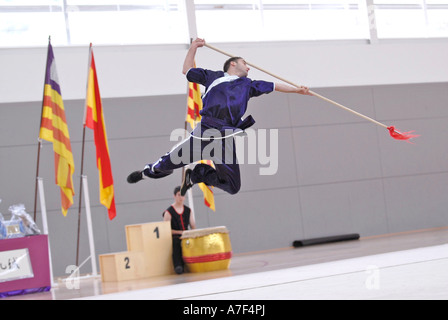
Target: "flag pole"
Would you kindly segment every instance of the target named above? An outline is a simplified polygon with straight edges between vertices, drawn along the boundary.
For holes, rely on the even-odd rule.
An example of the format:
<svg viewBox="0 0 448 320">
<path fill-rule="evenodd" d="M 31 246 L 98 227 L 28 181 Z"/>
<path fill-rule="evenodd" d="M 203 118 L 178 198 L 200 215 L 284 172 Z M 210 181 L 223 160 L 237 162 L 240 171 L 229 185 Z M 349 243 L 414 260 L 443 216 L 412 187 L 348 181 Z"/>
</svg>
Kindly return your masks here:
<svg viewBox="0 0 448 320">
<path fill-rule="evenodd" d="M 188 197 L 188 201 L 190 208 L 193 213 L 193 218 L 195 221 L 195 213 L 193 200 L 192 189 L 191 187 L 187 192 Z M 185 119 L 184 128 L 184 139 L 186 138 L 188 126 L 188 123 Z M 182 168 L 182 175 L 181 177 L 183 178 L 185 170 L 185 166 L 183 167 Z M 187 88 L 187 98 L 189 93 L 188 85 Z M 188 103 L 187 106 L 187 112 L 186 117 L 188 114 Z M 182 181 L 181 182 L 182 184 Z"/>
<path fill-rule="evenodd" d="M 196 220 L 195 217 L 194 201 L 193 196 L 192 188 L 190 188 L 187 192 L 188 198 L 188 202 L 191 210 L 193 214 L 193 219 Z M 185 120 L 184 125 L 184 132 L 185 134 L 184 139 L 185 139 L 187 134 L 188 124 L 187 120 Z M 187 102 L 186 115 L 185 119 L 187 119 L 189 107 Z M 189 91 L 189 85 L 187 85 L 187 99 L 188 101 Z M 185 166 L 182 169 L 182 177 L 184 176 Z M 191 44 L 194 38 L 190 38 L 190 46 Z"/>
<path fill-rule="evenodd" d="M 188 198 L 188 202 L 191 210 L 192 212 L 193 218 L 196 222 L 195 216 L 195 212 L 194 205 L 193 201 L 194 201 L 193 197 L 192 188 L 190 188 L 187 192 Z M 185 131 L 185 137 L 183 138 L 186 138 L 187 133 L 188 123 L 189 122 L 185 121 L 185 128 L 184 133 Z M 182 177 L 184 176 L 185 166 L 182 169 Z M 187 111 L 188 113 L 188 110 Z"/>
<path fill-rule="evenodd" d="M 36 222 L 37 210 L 37 201 L 38 185 L 39 171 L 40 157 L 40 153 L 42 145 L 41 140 L 42 139 L 38 138 L 38 142 L 37 161 L 36 169 L 35 186 L 34 205 L 34 222 Z"/>
<path fill-rule="evenodd" d="M 78 266 L 79 260 L 79 254 L 80 234 L 81 217 L 82 199 L 82 195 L 83 175 L 84 158 L 85 142 L 85 135 L 86 129 L 84 124 L 83 131 L 82 146 L 81 159 L 81 163 L 80 184 L 79 200 L 78 215 L 78 219 L 77 240 L 76 261 L 76 266 Z"/>
<path fill-rule="evenodd" d="M 37 203 L 38 183 L 39 172 L 40 162 L 40 153 L 42 145 L 42 139 L 40 138 L 40 134 L 39 132 L 38 143 L 37 161 L 36 170 L 35 188 L 34 207 L 34 220 L 36 223 L 37 213 Z M 43 94 L 43 98 L 41 110 L 40 124 L 39 129 L 39 131 L 42 125 L 42 120 L 44 103 L 45 93 L 46 78 L 46 74 L 48 67 L 48 48 L 47 51 L 47 58 L 45 72 L 44 83 Z M 51 40 L 51 36 L 49 36 L 48 40 L 50 46 Z"/>
<path fill-rule="evenodd" d="M 87 101 L 87 95 L 86 95 L 84 115 L 83 122 L 83 130 L 82 147 L 81 158 L 80 189 L 79 196 L 78 219 L 77 241 L 76 258 L 76 266 L 78 266 L 79 260 L 80 235 L 81 218 L 82 198 L 83 177 L 84 173 L 83 174 L 84 166 L 85 143 L 86 127 L 86 123 Z M 88 62 L 87 79 L 87 85 L 88 87 L 88 82 L 90 73 L 91 57 L 92 43 L 90 43 L 89 52 Z M 87 87 L 85 91 L 87 92 Z"/>
<path fill-rule="evenodd" d="M 188 126 L 188 124 L 187 120 L 185 120 L 184 127 L 184 139 L 185 139 L 187 134 L 186 134 Z M 186 109 L 186 117 L 188 116 L 188 111 L 189 107 L 187 102 Z M 182 168 L 182 175 L 181 177 L 185 176 L 184 175 L 185 170 L 185 166 L 183 167 Z M 189 92 L 189 87 L 187 82 L 187 98 L 188 100 Z M 190 38 L 190 46 L 191 44 L 194 38 Z M 188 118 L 184 118 L 186 119 Z"/>
</svg>

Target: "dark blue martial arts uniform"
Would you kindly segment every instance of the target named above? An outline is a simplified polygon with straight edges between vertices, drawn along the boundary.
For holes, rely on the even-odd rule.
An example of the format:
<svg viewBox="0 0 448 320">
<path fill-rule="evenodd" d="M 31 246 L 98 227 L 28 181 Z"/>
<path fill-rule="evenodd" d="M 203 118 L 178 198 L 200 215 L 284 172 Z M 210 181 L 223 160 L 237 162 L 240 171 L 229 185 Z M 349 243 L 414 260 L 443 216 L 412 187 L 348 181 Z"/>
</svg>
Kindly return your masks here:
<svg viewBox="0 0 448 320">
<path fill-rule="evenodd" d="M 227 136 L 230 131 L 247 129 L 255 123 L 252 116 L 242 119 L 247 109 L 247 105 L 250 98 L 275 91 L 274 82 L 254 81 L 246 77 L 231 76 L 221 71 L 214 71 L 198 68 L 191 68 L 187 74 L 187 80 L 203 85 L 206 89 L 202 98 L 203 102 L 203 108 L 200 113 L 202 117 L 201 122 L 186 140 L 180 143 L 164 156 L 151 166 L 151 170 L 145 170 L 144 174 L 152 178 L 162 178 L 172 173 L 176 169 L 200 160 L 214 160 L 215 169 L 208 165 L 202 164 L 195 165 L 191 177 L 191 183 L 202 183 L 219 188 L 231 194 L 237 193 L 241 186 L 239 166 L 236 157 L 233 136 L 225 139 L 208 139 L 203 135 L 211 132 L 209 130 L 218 130 L 221 137 Z M 203 152 L 205 148 L 221 151 L 210 154 L 210 158 L 203 159 Z M 173 161 L 180 158 L 189 160 L 184 162 Z M 185 152 L 189 152 L 189 156 L 185 157 Z"/>
</svg>

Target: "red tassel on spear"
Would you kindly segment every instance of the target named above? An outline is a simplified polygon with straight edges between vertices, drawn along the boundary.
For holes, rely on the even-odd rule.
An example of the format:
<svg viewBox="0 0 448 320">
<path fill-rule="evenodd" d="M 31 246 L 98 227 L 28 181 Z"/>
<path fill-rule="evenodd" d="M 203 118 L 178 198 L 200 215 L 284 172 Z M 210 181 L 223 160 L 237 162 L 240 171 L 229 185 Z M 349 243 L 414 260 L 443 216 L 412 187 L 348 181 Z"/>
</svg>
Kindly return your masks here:
<svg viewBox="0 0 448 320">
<path fill-rule="evenodd" d="M 415 138 L 420 136 L 418 135 L 411 134 L 415 131 L 405 132 L 402 133 L 396 130 L 395 127 L 392 126 L 387 128 L 389 130 L 390 134 L 394 139 L 399 140 L 405 140 L 409 142 L 410 139 Z"/>
<path fill-rule="evenodd" d="M 308 91 L 314 96 L 320 98 L 339 107 L 356 115 L 374 123 L 384 128 L 388 129 L 391 137 L 397 140 L 404 140 L 410 142 L 409 140 L 413 138 L 420 137 L 418 135 L 411 134 L 415 131 L 405 132 L 400 132 L 396 130 L 394 126 L 388 126 L 377 121 L 360 113 L 353 110 L 325 97 L 318 94 L 312 91 Z M 300 88 L 301 86 L 298 85 L 278 76 L 272 73 L 257 66 L 246 61 L 247 64 L 271 76 L 287 83 L 293 86 Z M 213 50 L 228 56 L 233 58 L 234 56 L 210 45 L 206 43 L 205 46 Z"/>
</svg>

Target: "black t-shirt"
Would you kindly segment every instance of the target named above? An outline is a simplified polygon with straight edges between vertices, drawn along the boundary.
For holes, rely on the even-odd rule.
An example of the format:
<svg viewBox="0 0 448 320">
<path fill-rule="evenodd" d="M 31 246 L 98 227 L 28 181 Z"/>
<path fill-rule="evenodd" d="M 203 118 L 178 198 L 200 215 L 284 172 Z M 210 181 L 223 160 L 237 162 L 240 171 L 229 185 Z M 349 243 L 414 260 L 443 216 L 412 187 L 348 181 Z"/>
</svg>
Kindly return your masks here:
<svg viewBox="0 0 448 320">
<path fill-rule="evenodd" d="M 182 230 L 180 231 L 188 230 L 188 225 L 189 227 L 191 209 L 188 207 L 184 205 L 184 209 L 183 212 L 179 213 L 175 210 L 173 206 L 171 206 L 165 211 L 168 211 L 171 215 L 171 229 L 174 230 Z M 165 213 L 164 211 L 163 216 Z"/>
</svg>

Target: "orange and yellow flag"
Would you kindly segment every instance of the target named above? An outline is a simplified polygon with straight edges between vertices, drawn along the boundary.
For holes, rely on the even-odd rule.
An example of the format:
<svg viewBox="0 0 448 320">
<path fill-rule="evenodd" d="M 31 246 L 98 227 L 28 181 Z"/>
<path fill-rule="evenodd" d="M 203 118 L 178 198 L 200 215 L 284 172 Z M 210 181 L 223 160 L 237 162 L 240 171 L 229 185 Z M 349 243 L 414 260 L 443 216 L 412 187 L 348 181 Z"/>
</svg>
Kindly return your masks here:
<svg viewBox="0 0 448 320">
<path fill-rule="evenodd" d="M 75 169 L 69 134 L 61 92 L 57 75 L 56 67 L 53 50 L 50 41 L 48 47 L 46 74 L 45 79 L 42 112 L 39 138 L 53 143 L 53 147 L 55 158 L 55 175 L 56 185 L 60 186 L 61 194 L 61 204 L 63 216 L 66 216 L 68 209 L 73 203 L 74 190 L 73 181 L 73 174 Z"/>
<path fill-rule="evenodd" d="M 108 209 L 109 220 L 115 219 L 116 213 L 115 200 L 113 178 L 108 145 L 106 129 L 101 100 L 95 63 L 92 48 L 90 48 L 90 62 L 87 89 L 86 108 L 86 113 L 84 125 L 94 131 L 94 139 L 96 147 L 96 151 L 97 167 L 99 171 L 100 203 Z"/>
<path fill-rule="evenodd" d="M 193 130 L 201 119 L 200 111 L 201 111 L 203 106 L 202 102 L 200 89 L 198 84 L 196 83 L 189 82 L 189 92 L 187 104 L 188 107 L 186 120 L 190 125 Z M 198 186 L 202 191 L 204 195 L 204 202 L 206 206 L 215 211 L 215 207 L 214 196 L 212 187 L 208 186 L 203 183 L 199 183 Z M 209 165 L 213 167 L 214 166 L 213 161 L 209 160 L 202 160 L 201 162 Z"/>
</svg>

